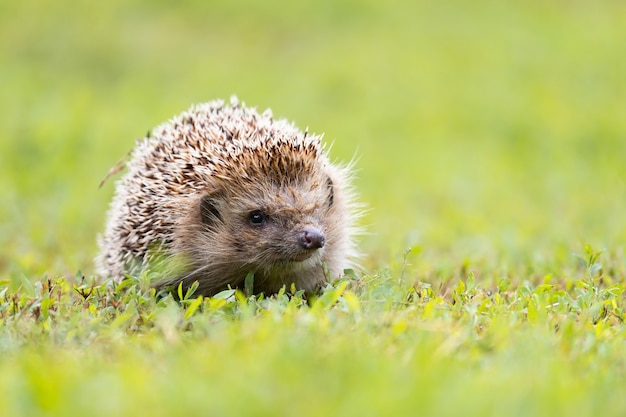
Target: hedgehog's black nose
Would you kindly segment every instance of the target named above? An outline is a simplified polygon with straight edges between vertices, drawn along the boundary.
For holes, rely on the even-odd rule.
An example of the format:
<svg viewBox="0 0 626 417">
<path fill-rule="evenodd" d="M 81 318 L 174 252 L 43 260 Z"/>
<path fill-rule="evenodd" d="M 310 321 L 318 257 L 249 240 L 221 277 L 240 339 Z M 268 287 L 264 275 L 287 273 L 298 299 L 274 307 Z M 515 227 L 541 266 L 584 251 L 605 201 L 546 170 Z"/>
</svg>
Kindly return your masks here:
<svg viewBox="0 0 626 417">
<path fill-rule="evenodd" d="M 299 241 L 303 248 L 308 249 L 318 249 L 323 247 L 325 243 L 325 237 L 323 233 L 319 230 L 311 226 L 307 226 L 300 232 Z"/>
</svg>

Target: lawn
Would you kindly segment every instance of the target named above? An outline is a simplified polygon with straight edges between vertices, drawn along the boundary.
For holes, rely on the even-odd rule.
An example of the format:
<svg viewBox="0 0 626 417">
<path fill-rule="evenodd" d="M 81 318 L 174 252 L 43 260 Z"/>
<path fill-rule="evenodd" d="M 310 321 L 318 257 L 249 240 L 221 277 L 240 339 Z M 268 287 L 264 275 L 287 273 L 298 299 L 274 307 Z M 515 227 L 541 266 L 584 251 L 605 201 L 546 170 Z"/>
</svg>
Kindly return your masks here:
<svg viewBox="0 0 626 417">
<path fill-rule="evenodd" d="M 480 0 L 425 0 L 288 2 L 281 0 L 226 2 L 103 1 L 28 1 L 0 3 L 0 383 L 2 416 L 159 415 L 279 415 L 622 416 L 626 414 L 626 299 L 626 101 L 626 4 L 620 1 L 529 1 L 509 4 Z M 157 296 L 143 276 L 117 284 L 94 280 L 93 261 L 116 177 L 98 186 L 109 170 L 147 131 L 195 103 L 234 95 L 258 109 L 272 108 L 274 113 L 323 136 L 337 161 L 356 159 L 358 197 L 370 208 L 362 220 L 369 233 L 360 242 L 363 268 L 330 285 L 317 298 L 304 300 L 300 294 L 247 298 L 230 290 L 210 299 L 181 293 L 182 301 Z"/>
</svg>

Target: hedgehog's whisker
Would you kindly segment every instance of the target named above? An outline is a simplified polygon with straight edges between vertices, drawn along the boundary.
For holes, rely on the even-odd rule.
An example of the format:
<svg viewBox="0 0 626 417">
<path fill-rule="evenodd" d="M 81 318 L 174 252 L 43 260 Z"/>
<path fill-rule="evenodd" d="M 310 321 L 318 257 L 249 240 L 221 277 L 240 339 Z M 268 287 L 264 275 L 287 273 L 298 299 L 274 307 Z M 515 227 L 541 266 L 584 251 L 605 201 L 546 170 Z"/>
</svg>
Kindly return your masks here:
<svg viewBox="0 0 626 417">
<path fill-rule="evenodd" d="M 179 279 L 181 281 L 183 281 L 195 275 L 208 269 L 210 268 L 208 267 L 212 267 L 215 265 L 209 264 L 205 265 L 204 265 L 188 273 Z"/>
</svg>

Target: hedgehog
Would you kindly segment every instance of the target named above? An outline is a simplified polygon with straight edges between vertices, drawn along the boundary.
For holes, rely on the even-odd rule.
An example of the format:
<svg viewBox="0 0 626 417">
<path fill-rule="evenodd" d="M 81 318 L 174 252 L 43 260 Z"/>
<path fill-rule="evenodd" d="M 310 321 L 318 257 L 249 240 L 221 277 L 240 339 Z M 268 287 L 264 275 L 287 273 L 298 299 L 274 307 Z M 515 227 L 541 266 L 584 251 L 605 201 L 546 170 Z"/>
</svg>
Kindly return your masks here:
<svg viewBox="0 0 626 417">
<path fill-rule="evenodd" d="M 303 132 L 286 119 L 274 119 L 270 109 L 260 113 L 232 97 L 229 106 L 221 99 L 197 105 L 157 127 L 137 142 L 126 163 L 127 171 L 118 182 L 108 214 L 104 233 L 98 239 L 100 252 L 96 260 L 98 273 L 119 282 L 128 274 L 136 276 L 146 271 L 157 271 L 151 284 L 157 288 L 189 287 L 197 281 L 197 293 L 210 296 L 229 288 L 242 288 L 252 282 L 252 293 L 274 294 L 284 288 L 317 292 L 330 280 L 342 276 L 345 270 L 356 268 L 357 252 L 354 238 L 359 232 L 356 221 L 360 214 L 352 183 L 353 163 L 343 164 L 331 163 L 321 136 Z"/>
</svg>

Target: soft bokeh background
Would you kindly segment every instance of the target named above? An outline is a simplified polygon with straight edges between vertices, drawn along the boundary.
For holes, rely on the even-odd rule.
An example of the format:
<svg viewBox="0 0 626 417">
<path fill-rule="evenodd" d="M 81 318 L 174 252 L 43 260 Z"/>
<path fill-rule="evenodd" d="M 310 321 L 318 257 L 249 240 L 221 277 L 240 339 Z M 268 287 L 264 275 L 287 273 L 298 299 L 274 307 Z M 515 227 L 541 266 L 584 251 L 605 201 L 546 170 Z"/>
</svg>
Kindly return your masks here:
<svg viewBox="0 0 626 417">
<path fill-rule="evenodd" d="M 30 0 L 0 2 L 0 271 L 24 272 L 30 277 L 92 271 L 96 234 L 101 231 L 114 184 L 110 179 L 101 190 L 97 185 L 107 172 L 148 130 L 195 103 L 236 94 L 249 105 L 265 108 L 324 135 L 338 161 L 358 156 L 358 188 L 371 210 L 364 220 L 372 234 L 363 241 L 366 269 L 374 270 L 398 261 L 406 247 L 415 247 L 424 267 L 486 261 L 503 266 L 553 256 L 566 256 L 584 242 L 619 251 L 626 235 L 626 3 L 619 1 L 539 1 L 511 2 L 453 0 L 445 2 L 424 0 L 287 2 L 279 0 L 253 1 L 70 1 L 40 2 Z"/>
<path fill-rule="evenodd" d="M 528 0 L 513 2 L 478 0 L 193 1 L 133 0 L 0 0 L 0 393 L 0 415 L 152 415 L 327 415 L 626 416 L 624 394 L 626 179 L 626 3 L 622 0 Z M 272 299 L 196 298 L 180 303 L 148 293 L 145 280 L 93 286 L 74 282 L 76 269 L 92 274 L 96 243 L 114 187 L 114 179 L 97 188 L 105 174 L 147 131 L 195 103 L 231 95 L 324 135 L 338 161 L 358 157 L 358 190 L 371 209 L 364 219 L 371 233 L 362 241 L 366 274 L 362 281 L 342 281 L 314 301 L 280 295 Z M 571 254 L 581 250 L 589 243 L 581 266 Z"/>
</svg>

